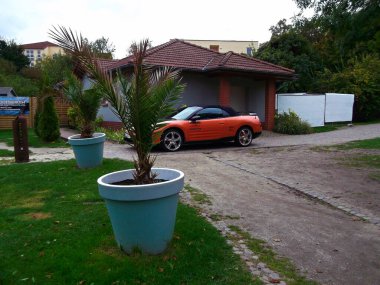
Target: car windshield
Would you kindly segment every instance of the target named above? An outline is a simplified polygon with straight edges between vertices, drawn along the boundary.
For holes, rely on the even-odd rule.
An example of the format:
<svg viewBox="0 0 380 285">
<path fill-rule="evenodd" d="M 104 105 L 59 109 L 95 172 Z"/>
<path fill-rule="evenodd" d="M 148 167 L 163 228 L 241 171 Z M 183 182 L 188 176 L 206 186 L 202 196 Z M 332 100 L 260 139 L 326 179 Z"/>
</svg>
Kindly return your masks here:
<svg viewBox="0 0 380 285">
<path fill-rule="evenodd" d="M 202 107 L 198 107 L 194 106 L 195 107 L 188 107 L 184 109 L 172 117 L 173 119 L 180 120 L 186 120 L 191 115 L 195 112 L 202 109 Z"/>
</svg>

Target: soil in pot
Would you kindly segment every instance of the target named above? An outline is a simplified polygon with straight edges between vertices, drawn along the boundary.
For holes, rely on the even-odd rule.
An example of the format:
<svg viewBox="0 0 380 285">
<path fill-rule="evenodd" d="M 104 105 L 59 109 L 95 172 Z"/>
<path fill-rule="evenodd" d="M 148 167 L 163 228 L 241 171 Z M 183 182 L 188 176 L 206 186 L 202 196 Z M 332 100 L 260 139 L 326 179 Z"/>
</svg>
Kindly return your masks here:
<svg viewBox="0 0 380 285">
<path fill-rule="evenodd" d="M 110 183 L 112 185 L 139 185 L 141 184 L 137 184 L 134 179 L 124 179 L 126 180 L 118 181 Z M 169 180 L 159 179 L 154 179 L 153 183 L 148 183 L 151 184 L 163 182 L 165 182 Z"/>
</svg>

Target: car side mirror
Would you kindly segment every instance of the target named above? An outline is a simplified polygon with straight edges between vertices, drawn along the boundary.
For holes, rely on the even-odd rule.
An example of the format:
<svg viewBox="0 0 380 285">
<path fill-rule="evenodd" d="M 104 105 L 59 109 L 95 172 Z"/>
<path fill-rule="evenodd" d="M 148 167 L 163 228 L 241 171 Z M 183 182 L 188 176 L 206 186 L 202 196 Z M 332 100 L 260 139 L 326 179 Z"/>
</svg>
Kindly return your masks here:
<svg viewBox="0 0 380 285">
<path fill-rule="evenodd" d="M 190 121 L 194 123 L 195 122 L 200 119 L 200 116 L 198 115 L 193 116 L 190 120 L 192 120 Z"/>
</svg>

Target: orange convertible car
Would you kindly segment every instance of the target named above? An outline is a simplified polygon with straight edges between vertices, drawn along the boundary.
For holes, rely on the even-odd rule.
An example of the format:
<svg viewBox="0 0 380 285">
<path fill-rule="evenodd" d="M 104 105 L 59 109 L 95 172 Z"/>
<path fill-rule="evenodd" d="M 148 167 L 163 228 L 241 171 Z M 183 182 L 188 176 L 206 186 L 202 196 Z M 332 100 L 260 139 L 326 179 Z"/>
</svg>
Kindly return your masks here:
<svg viewBox="0 0 380 285">
<path fill-rule="evenodd" d="M 261 123 L 258 116 L 254 113 L 246 115 L 241 115 L 229 107 L 213 106 L 199 107 L 198 105 L 181 109 L 166 121 L 159 123 L 158 128 L 155 132 L 163 135 L 153 137 L 157 137 L 155 144 L 160 144 L 163 149 L 167 151 L 177 151 L 184 144 L 208 141 L 218 141 L 222 140 L 229 141 L 233 141 L 238 145 L 244 147 L 249 146 L 254 138 L 258 137 L 262 131 Z"/>
</svg>

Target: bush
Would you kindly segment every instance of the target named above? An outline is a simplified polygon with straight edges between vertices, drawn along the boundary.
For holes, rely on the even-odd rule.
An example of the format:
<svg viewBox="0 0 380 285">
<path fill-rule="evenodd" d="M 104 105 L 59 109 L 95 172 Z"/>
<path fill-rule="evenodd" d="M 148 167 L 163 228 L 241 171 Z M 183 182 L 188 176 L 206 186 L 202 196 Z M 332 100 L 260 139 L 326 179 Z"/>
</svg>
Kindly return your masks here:
<svg viewBox="0 0 380 285">
<path fill-rule="evenodd" d="M 125 143 L 125 130 L 124 128 L 116 130 L 109 129 L 102 127 L 97 127 L 96 130 L 98 132 L 104 133 L 106 134 L 107 140 L 109 140 L 123 144 Z"/>
<path fill-rule="evenodd" d="M 351 93 L 355 95 L 354 112 L 354 121 L 367 121 L 380 118 L 380 67 L 380 57 L 376 55 L 368 55 L 350 60 L 348 67 L 341 71 L 334 73 L 326 69 L 319 77 L 319 84 L 324 87 L 318 91 L 322 92 Z"/>
<path fill-rule="evenodd" d="M 73 107 L 69 107 L 67 111 L 68 120 L 68 124 L 70 128 L 79 129 L 80 124 L 79 120 L 79 114 L 77 108 Z"/>
<path fill-rule="evenodd" d="M 41 116 L 41 112 L 37 110 L 34 116 L 34 131 L 37 136 L 40 137 L 39 128 L 39 123 Z"/>
<path fill-rule="evenodd" d="M 40 115 L 38 122 L 38 134 L 43 140 L 47 142 L 51 142 L 57 140 L 60 136 L 59 121 L 54 104 L 53 96 L 48 96 L 44 101 L 43 105 L 43 109 Z"/>
<path fill-rule="evenodd" d="M 309 123 L 305 121 L 302 121 L 296 113 L 290 110 L 289 109 L 289 113 L 285 112 L 278 114 L 276 114 L 275 119 L 275 126 L 273 130 L 275 132 L 286 134 L 294 135 L 303 134 L 308 134 L 313 132 L 313 131 Z"/>
<path fill-rule="evenodd" d="M 101 127 L 104 121 L 103 117 L 101 116 L 100 116 L 96 118 L 95 121 L 95 128 Z"/>
</svg>

